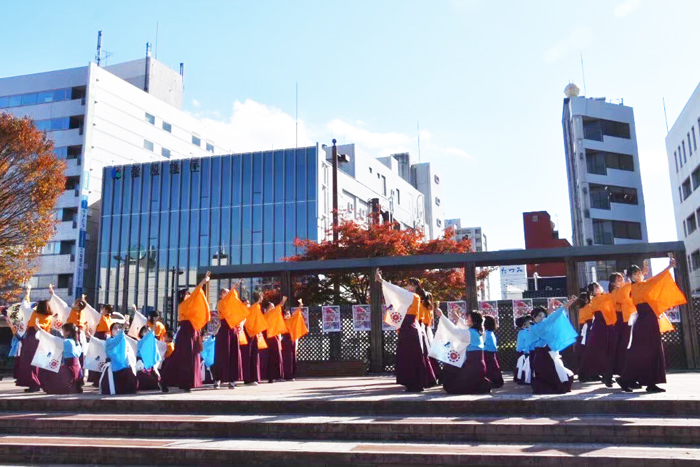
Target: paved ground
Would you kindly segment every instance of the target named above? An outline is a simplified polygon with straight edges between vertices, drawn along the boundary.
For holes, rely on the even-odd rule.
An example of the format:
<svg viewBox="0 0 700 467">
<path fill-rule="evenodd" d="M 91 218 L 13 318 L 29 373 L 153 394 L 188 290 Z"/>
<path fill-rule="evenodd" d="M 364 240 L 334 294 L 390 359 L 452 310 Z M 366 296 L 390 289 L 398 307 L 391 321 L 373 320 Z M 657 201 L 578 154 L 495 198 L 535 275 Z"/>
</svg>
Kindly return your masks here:
<svg viewBox="0 0 700 467">
<path fill-rule="evenodd" d="M 668 374 L 668 383 L 663 386 L 668 392 L 660 394 L 647 394 L 643 389 L 630 394 L 621 392 L 617 386 L 609 389 L 598 383 L 581 384 L 575 381 L 572 393 L 561 395 L 533 396 L 529 387 L 519 386 L 508 380 L 503 388 L 495 390 L 491 395 L 473 396 L 466 395 L 460 396 L 448 395 L 440 388 L 433 388 L 419 394 L 404 392 L 402 387 L 395 384 L 395 378 L 388 376 L 383 376 L 340 378 L 307 378 L 294 381 L 269 384 L 263 383 L 257 386 L 240 386 L 233 390 L 223 388 L 216 390 L 209 385 L 186 394 L 176 389 L 168 394 L 157 392 L 140 392 L 136 395 L 120 396 L 110 396 L 111 399 L 125 398 L 130 399 L 175 400 L 243 400 L 271 400 L 364 401 L 405 400 L 409 401 L 432 400 L 464 401 L 475 400 L 535 400 L 543 398 L 565 400 L 627 400 L 700 401 L 700 373 L 685 372 Z M 13 380 L 3 379 L 0 383 L 0 398 L 33 398 L 90 399 L 101 397 L 91 386 L 86 386 L 85 394 L 64 396 L 50 396 L 42 393 L 34 394 L 25 394 L 22 388 L 15 387 Z"/>
</svg>

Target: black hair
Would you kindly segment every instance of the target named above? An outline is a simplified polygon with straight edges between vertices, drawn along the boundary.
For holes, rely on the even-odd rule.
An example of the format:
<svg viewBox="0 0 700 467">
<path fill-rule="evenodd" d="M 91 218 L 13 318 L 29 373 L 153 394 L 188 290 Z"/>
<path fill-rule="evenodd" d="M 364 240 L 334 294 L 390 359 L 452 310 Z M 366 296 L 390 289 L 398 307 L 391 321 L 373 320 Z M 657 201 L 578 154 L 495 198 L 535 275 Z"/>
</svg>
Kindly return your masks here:
<svg viewBox="0 0 700 467">
<path fill-rule="evenodd" d="M 547 315 L 547 311 L 544 307 L 538 306 L 539 307 L 535 307 L 531 313 L 531 317 L 533 321 L 534 321 L 536 317 L 540 314 L 544 314 L 545 316 Z"/>
<path fill-rule="evenodd" d="M 621 278 L 624 280 L 623 276 L 620 272 L 615 272 L 610 275 L 609 278 L 608 291 L 612 293 L 615 289 L 615 283 L 617 279 L 617 278 Z"/>
<path fill-rule="evenodd" d="M 52 310 L 48 300 L 41 300 L 37 302 L 36 308 L 36 312 L 41 315 L 50 316 L 54 314 Z"/>
<path fill-rule="evenodd" d="M 111 315 L 114 311 L 114 309 L 113 305 L 109 304 L 105 304 L 103 307 L 104 310 L 107 315 Z"/>
<path fill-rule="evenodd" d="M 87 307 L 87 303 L 82 299 L 78 299 L 74 304 L 74 307 L 81 311 Z"/>
<path fill-rule="evenodd" d="M 156 321 L 154 320 L 160 317 L 160 313 L 156 310 L 151 310 L 148 314 L 148 319 L 151 320 Z"/>
<path fill-rule="evenodd" d="M 642 270 L 639 266 L 635 265 L 631 265 L 628 271 L 628 278 L 632 281 L 633 281 L 634 275 L 640 272 L 642 272 Z"/>
<path fill-rule="evenodd" d="M 76 345 L 79 345 L 77 334 L 77 329 L 75 325 L 71 323 L 67 323 L 62 326 L 62 330 L 68 333 L 67 339 L 72 339 L 75 341 Z"/>
<path fill-rule="evenodd" d="M 529 315 L 527 315 L 520 318 L 521 320 L 521 326 L 525 327 L 523 326 L 528 322 L 532 321 L 532 317 Z"/>
<path fill-rule="evenodd" d="M 484 322 L 484 329 L 487 331 L 495 331 L 497 327 L 496 322 L 496 320 L 491 316 L 484 316 L 483 320 Z"/>
<path fill-rule="evenodd" d="M 185 299 L 187 294 L 188 294 L 188 290 L 187 288 L 183 288 L 178 291 L 178 303 L 182 303 Z"/>
<path fill-rule="evenodd" d="M 252 295 L 252 299 L 253 303 L 257 303 L 260 300 L 261 296 L 261 292 L 257 291 L 254 291 Z"/>
<path fill-rule="evenodd" d="M 142 334 L 145 330 L 147 333 L 149 329 L 147 325 L 146 326 L 142 326 L 139 331 L 139 336 L 141 336 L 141 332 Z"/>
<path fill-rule="evenodd" d="M 484 329 L 483 324 L 484 319 L 483 318 L 482 314 L 476 311 L 472 311 L 468 313 L 471 319 L 472 323 L 472 324 L 471 328 L 474 329 L 480 333 L 478 334 L 483 334 Z"/>
<path fill-rule="evenodd" d="M 516 328 L 521 329 L 523 325 L 523 318 L 525 317 L 519 317 L 515 319 L 515 322 Z"/>
<path fill-rule="evenodd" d="M 420 279 L 416 278 L 417 277 L 413 277 L 408 280 L 409 284 L 415 287 L 415 292 L 419 297 L 421 301 L 427 308 L 431 308 L 433 303 L 433 297 L 431 293 L 425 291 L 422 286 Z"/>
<path fill-rule="evenodd" d="M 592 282 L 587 285 L 586 290 L 588 293 L 590 297 L 592 297 L 596 288 L 601 286 L 600 285 L 598 282 Z"/>
<path fill-rule="evenodd" d="M 170 329 L 166 331 L 166 336 L 171 339 L 174 339 L 174 331 Z"/>
<path fill-rule="evenodd" d="M 124 328 L 122 323 L 112 323 L 110 327 L 110 333 L 114 335 L 113 330 L 116 326 Z"/>
</svg>

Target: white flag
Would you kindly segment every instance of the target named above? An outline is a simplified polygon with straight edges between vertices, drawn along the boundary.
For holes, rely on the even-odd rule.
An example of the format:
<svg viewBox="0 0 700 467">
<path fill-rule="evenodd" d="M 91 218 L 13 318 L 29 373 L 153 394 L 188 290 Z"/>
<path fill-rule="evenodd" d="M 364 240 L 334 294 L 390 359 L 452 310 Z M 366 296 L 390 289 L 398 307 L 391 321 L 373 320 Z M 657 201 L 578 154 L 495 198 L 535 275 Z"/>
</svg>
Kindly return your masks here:
<svg viewBox="0 0 700 467">
<path fill-rule="evenodd" d="M 430 348 L 429 355 L 439 361 L 458 367 L 462 367 L 466 359 L 466 350 L 469 344 L 469 331 L 459 328 L 455 333 L 455 327 L 450 321 L 443 316 L 439 323 Z"/>
<path fill-rule="evenodd" d="M 28 329 L 29 325 L 29 320 L 33 312 L 31 305 L 25 297 L 20 304 L 20 309 L 23 315 L 21 320 L 18 324 L 18 328 L 17 331 L 20 336 L 25 334 Z"/>
<path fill-rule="evenodd" d="M 136 340 L 139 336 L 139 332 L 142 327 L 147 325 L 147 318 L 138 311 L 134 311 L 134 316 L 131 322 L 129 329 L 128 335 Z"/>
<path fill-rule="evenodd" d="M 52 322 L 52 327 L 57 330 L 61 330 L 62 326 L 66 323 L 70 314 L 71 308 L 68 304 L 55 294 L 52 294 L 49 303 L 51 310 L 55 315 Z"/>
<path fill-rule="evenodd" d="M 167 352 L 167 343 L 163 341 L 156 341 L 156 345 L 157 351 L 159 355 L 159 361 L 156 366 L 157 369 L 160 369 L 164 360 L 165 360 L 165 356 Z"/>
<path fill-rule="evenodd" d="M 408 309 L 414 301 L 414 293 L 393 284 L 387 281 L 382 281 L 382 286 L 385 302 L 392 307 L 388 308 L 384 321 L 386 324 L 398 329 L 401 325 L 407 313 Z"/>
<path fill-rule="evenodd" d="M 31 365 L 56 373 L 58 373 L 63 359 L 63 339 L 52 335 L 42 329 L 38 329 L 36 336 L 39 342 L 34 356 L 32 360 Z"/>
<path fill-rule="evenodd" d="M 92 337 L 89 342 L 84 360 L 84 369 L 101 373 L 106 363 L 107 358 L 105 346 L 105 341 L 94 337 Z"/>
<path fill-rule="evenodd" d="M 88 304 L 84 310 L 86 320 L 87 324 L 87 328 L 86 330 L 90 335 L 94 335 L 97 327 L 101 319 L 101 314 L 91 306 Z"/>
<path fill-rule="evenodd" d="M 137 350 L 138 342 L 132 338 L 127 335 L 126 338 L 127 346 L 126 351 L 127 349 L 127 358 L 130 366 L 132 370 L 135 375 L 137 374 L 136 363 L 137 365 Z"/>
</svg>

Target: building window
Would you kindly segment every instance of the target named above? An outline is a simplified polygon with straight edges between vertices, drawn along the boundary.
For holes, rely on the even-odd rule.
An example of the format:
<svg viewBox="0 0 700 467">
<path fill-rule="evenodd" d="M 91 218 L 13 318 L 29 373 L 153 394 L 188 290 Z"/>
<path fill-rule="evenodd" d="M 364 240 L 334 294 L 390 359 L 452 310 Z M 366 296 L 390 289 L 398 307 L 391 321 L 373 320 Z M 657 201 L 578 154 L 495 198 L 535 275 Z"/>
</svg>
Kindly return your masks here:
<svg viewBox="0 0 700 467">
<path fill-rule="evenodd" d="M 0 97 L 0 109 L 21 106 L 42 104 L 61 101 L 71 100 L 73 92 L 72 88 L 65 88 L 67 89 L 62 89 L 29 93 L 21 95 L 5 96 Z"/>
<path fill-rule="evenodd" d="M 700 250 L 696 250 L 691 254 L 692 270 L 696 270 L 700 268 Z"/>
<path fill-rule="evenodd" d="M 73 274 L 59 274 L 58 277 L 57 284 L 57 288 L 62 289 L 72 289 L 73 279 Z"/>
<path fill-rule="evenodd" d="M 60 220 L 63 222 L 70 222 L 74 220 L 77 216 L 77 208 L 63 208 L 61 214 Z"/>
<path fill-rule="evenodd" d="M 44 256 L 56 255 L 60 249 L 60 242 L 48 242 L 45 246 L 41 251 L 39 255 Z"/>
<path fill-rule="evenodd" d="M 386 178 L 385 176 L 381 176 L 382 184 L 382 189 L 384 198 L 385 197 L 387 196 L 387 189 Z"/>
<path fill-rule="evenodd" d="M 144 148 L 148 150 L 153 152 L 154 150 L 154 143 L 150 141 L 144 139 Z"/>
<path fill-rule="evenodd" d="M 684 200 L 688 198 L 692 193 L 691 183 L 690 178 L 688 178 L 683 182 L 682 186 L 683 194 L 683 198 Z"/>
<path fill-rule="evenodd" d="M 209 153 L 214 153 L 215 150 L 213 145 L 209 143 L 206 143 L 206 151 L 211 152 Z"/>
<path fill-rule="evenodd" d="M 682 194 L 681 188 L 680 185 L 678 189 L 679 193 L 679 198 L 681 204 L 684 200 Z"/>
<path fill-rule="evenodd" d="M 73 190 L 77 189 L 80 183 L 80 176 L 68 176 L 70 177 L 66 177 L 66 182 L 65 189 L 66 191 Z"/>
<path fill-rule="evenodd" d="M 440 198 L 436 197 L 435 198 L 435 204 L 438 206 L 440 206 L 441 200 L 440 202 Z"/>
<path fill-rule="evenodd" d="M 397 204 L 401 205 L 401 194 L 399 189 L 396 189 Z"/>
<path fill-rule="evenodd" d="M 687 136 L 688 146 L 689 154 L 691 157 L 693 153 L 693 149 L 691 144 L 691 140 L 690 133 L 688 133 Z"/>
<path fill-rule="evenodd" d="M 70 254 L 74 254 L 75 252 L 75 240 L 72 240 L 68 241 L 61 241 L 60 244 L 60 249 L 59 254 L 64 255 Z"/>
<path fill-rule="evenodd" d="M 695 129 L 693 125 L 691 128 L 692 139 L 693 141 L 693 148 L 696 152 L 697 150 L 697 142 L 696 138 Z"/>
<path fill-rule="evenodd" d="M 685 141 L 682 141 L 682 150 L 684 161 L 685 162 L 687 162 L 687 157 Z"/>
<path fill-rule="evenodd" d="M 692 213 L 686 220 L 687 229 L 687 233 L 686 236 L 688 236 L 692 234 L 696 229 L 697 231 L 697 223 L 695 215 L 695 213 Z"/>
<path fill-rule="evenodd" d="M 687 237 L 688 234 L 687 231 L 686 221 L 684 219 L 683 223 L 684 233 L 684 237 Z"/>
<path fill-rule="evenodd" d="M 171 124 L 164 121 L 162 123 L 162 129 L 170 133 L 172 133 L 172 128 Z"/>
<path fill-rule="evenodd" d="M 679 172 L 679 168 L 678 161 L 677 153 L 678 152 L 674 151 L 674 155 L 676 171 L 677 173 Z"/>
<path fill-rule="evenodd" d="M 437 227 L 442 227 L 442 223 L 441 219 L 436 219 L 436 223 Z"/>
<path fill-rule="evenodd" d="M 533 215 L 532 218 L 532 222 L 538 222 L 538 215 Z"/>
<path fill-rule="evenodd" d="M 169 158 L 171 157 L 171 152 L 169 149 L 163 148 L 161 150 L 162 156 Z"/>
<path fill-rule="evenodd" d="M 197 145 L 195 146 L 201 147 L 201 140 L 200 138 L 193 135 L 192 138 L 192 144 Z"/>
<path fill-rule="evenodd" d="M 631 139 L 630 127 L 628 123 L 614 121 L 587 117 L 583 117 L 584 134 L 584 138 L 589 140 L 602 141 L 604 136 L 608 136 L 626 139 Z"/>
<path fill-rule="evenodd" d="M 372 167 L 369 167 L 369 173 L 372 174 L 373 172 L 373 171 Z"/>
<path fill-rule="evenodd" d="M 609 244 L 614 244 L 614 239 L 612 221 L 603 220 L 597 219 L 593 219 L 594 244 L 604 245 Z"/>
<path fill-rule="evenodd" d="M 641 240 L 642 238 L 641 228 L 641 224 L 637 222 L 617 221 L 612 221 L 613 227 L 613 234 L 615 238 Z"/>
<path fill-rule="evenodd" d="M 155 116 L 152 115 L 146 112 L 145 115 L 145 120 L 149 123 L 153 125 L 155 125 Z"/>
<path fill-rule="evenodd" d="M 438 175 L 434 175 L 434 183 L 436 184 L 440 184 L 440 179 Z"/>
<path fill-rule="evenodd" d="M 594 184 L 590 184 L 590 193 L 591 207 L 599 209 L 610 209 L 610 203 L 629 204 L 634 205 L 638 205 L 637 190 L 634 188 L 611 186 L 607 186 Z"/>
<path fill-rule="evenodd" d="M 607 170 L 612 169 L 630 171 L 634 171 L 634 160 L 632 155 L 626 154 L 606 152 L 586 149 L 586 154 L 587 172 L 594 174 L 607 175 Z"/>
<path fill-rule="evenodd" d="M 679 145 L 677 149 L 678 155 L 679 155 L 680 165 L 681 169 L 683 166 L 684 161 L 683 159 L 681 150 L 681 146 Z"/>
<path fill-rule="evenodd" d="M 693 188 L 693 190 L 696 190 L 699 186 L 700 188 L 700 166 L 699 166 L 692 172 L 691 176 Z"/>
</svg>

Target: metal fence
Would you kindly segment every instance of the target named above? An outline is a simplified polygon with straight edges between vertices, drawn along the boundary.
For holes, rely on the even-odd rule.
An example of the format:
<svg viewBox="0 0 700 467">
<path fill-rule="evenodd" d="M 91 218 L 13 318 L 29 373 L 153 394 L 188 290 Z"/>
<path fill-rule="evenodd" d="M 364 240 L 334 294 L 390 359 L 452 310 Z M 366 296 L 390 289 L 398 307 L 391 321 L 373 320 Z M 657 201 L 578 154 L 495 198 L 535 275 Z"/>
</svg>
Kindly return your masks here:
<svg viewBox="0 0 700 467">
<path fill-rule="evenodd" d="M 355 331 L 353 324 L 352 305 L 344 305 L 340 307 L 341 317 L 341 333 L 324 333 L 322 327 L 321 307 L 309 307 L 309 334 L 300 340 L 298 351 L 298 361 L 356 362 L 361 360 L 369 372 L 372 351 L 369 331 Z M 503 371 L 511 371 L 515 366 L 517 358 L 516 349 L 517 330 L 514 325 L 512 304 L 510 300 L 498 301 L 500 327 L 496 332 L 499 348 L 498 357 Z M 683 341 L 683 323 L 675 323 L 676 330 L 662 335 L 665 353 L 667 369 L 687 369 L 687 362 Z M 383 344 L 381 350 L 383 354 L 383 368 L 385 372 L 394 372 L 396 359 L 397 331 L 383 331 Z M 694 298 L 693 303 L 693 311 L 696 317 L 695 322 L 700 324 L 700 298 Z M 533 298 L 533 305 L 547 307 L 547 298 Z M 573 366 L 571 350 L 563 356 L 568 365 Z M 441 310 L 446 313 L 446 303 L 441 303 Z M 700 332 L 697 328 L 696 333 Z"/>
</svg>

